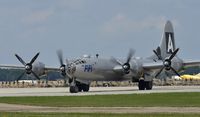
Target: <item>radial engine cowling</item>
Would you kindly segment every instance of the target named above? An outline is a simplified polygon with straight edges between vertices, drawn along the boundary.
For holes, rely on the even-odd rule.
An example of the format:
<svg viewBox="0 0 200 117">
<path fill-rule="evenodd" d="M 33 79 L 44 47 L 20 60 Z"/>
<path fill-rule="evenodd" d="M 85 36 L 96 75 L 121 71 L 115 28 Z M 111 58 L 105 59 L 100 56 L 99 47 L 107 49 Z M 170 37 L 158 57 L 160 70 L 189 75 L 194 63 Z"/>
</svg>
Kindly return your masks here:
<svg viewBox="0 0 200 117">
<path fill-rule="evenodd" d="M 33 65 L 33 69 L 32 67 L 33 72 L 34 72 L 39 76 L 41 76 L 45 74 L 45 64 L 41 62 L 35 62 Z"/>
</svg>

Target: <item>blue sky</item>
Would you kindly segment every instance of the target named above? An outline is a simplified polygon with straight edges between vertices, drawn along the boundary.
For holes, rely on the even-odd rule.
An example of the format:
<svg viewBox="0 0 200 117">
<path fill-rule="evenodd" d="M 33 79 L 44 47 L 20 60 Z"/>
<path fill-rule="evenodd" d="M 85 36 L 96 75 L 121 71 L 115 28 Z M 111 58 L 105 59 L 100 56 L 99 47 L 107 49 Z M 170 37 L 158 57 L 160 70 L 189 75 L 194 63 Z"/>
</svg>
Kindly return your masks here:
<svg viewBox="0 0 200 117">
<path fill-rule="evenodd" d="M 28 62 L 37 51 L 41 52 L 38 60 L 43 62 L 48 66 L 58 66 L 58 62 L 56 54 L 56 50 L 61 49 L 63 50 L 65 57 L 70 58 L 78 57 L 84 54 L 89 54 L 94 55 L 97 53 L 104 57 L 108 57 L 113 56 L 123 58 L 127 56 L 129 48 L 132 48 L 136 50 L 136 56 L 147 57 L 154 53 L 151 51 L 156 48 L 160 42 L 163 30 L 164 24 L 167 20 L 171 20 L 174 25 L 176 42 L 177 46 L 181 48 L 179 56 L 185 59 L 200 59 L 199 48 L 200 41 L 199 37 L 200 27 L 200 0 L 0 0 L 0 64 L 20 64 L 14 56 L 15 53 L 17 53 Z"/>
</svg>

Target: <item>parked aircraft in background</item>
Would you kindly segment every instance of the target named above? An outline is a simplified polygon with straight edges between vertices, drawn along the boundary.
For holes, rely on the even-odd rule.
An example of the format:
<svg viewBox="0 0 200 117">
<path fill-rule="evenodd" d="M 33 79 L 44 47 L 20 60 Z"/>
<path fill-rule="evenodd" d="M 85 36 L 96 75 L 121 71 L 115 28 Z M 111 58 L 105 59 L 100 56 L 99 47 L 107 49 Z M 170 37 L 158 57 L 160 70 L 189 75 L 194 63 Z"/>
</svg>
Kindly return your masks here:
<svg viewBox="0 0 200 117">
<path fill-rule="evenodd" d="M 130 50 L 126 59 L 124 60 L 118 59 L 113 57 L 109 58 L 105 58 L 101 57 L 97 54 L 95 57 L 87 56 L 77 59 L 70 61 L 66 60 L 64 64 L 63 55 L 61 51 L 57 52 L 60 64 L 60 68 L 46 68 L 43 63 L 38 62 L 34 64 L 34 60 L 35 61 L 40 53 L 37 53 L 29 63 L 24 62 L 22 58 L 16 54 L 17 59 L 24 65 L 24 67 L 14 66 L 1 66 L 4 67 L 14 68 L 21 69 L 25 69 L 25 73 L 19 76 L 19 78 L 26 73 L 29 74 L 33 74 L 38 80 L 40 75 L 43 75 L 46 71 L 51 70 L 56 71 L 60 71 L 63 76 L 67 78 L 70 85 L 70 93 L 76 93 L 80 91 L 84 91 L 85 92 L 89 91 L 89 86 L 91 81 L 121 81 L 130 80 L 134 82 L 138 82 L 139 90 L 151 90 L 153 85 L 153 78 L 159 78 L 162 71 L 168 71 L 174 73 L 179 76 L 180 76 L 178 72 L 186 66 L 196 66 L 200 64 L 200 61 L 186 61 L 181 59 L 176 55 L 180 48 L 176 48 L 175 43 L 174 33 L 171 21 L 167 21 L 164 28 L 164 31 L 160 45 L 158 46 L 156 50 L 153 50 L 154 54 L 150 57 L 143 59 L 144 58 L 134 57 L 135 50 L 130 49 Z"/>
<path fill-rule="evenodd" d="M 183 80 L 200 80 L 200 74 L 193 75 L 185 74 L 186 75 L 182 75 L 179 77 Z"/>
</svg>

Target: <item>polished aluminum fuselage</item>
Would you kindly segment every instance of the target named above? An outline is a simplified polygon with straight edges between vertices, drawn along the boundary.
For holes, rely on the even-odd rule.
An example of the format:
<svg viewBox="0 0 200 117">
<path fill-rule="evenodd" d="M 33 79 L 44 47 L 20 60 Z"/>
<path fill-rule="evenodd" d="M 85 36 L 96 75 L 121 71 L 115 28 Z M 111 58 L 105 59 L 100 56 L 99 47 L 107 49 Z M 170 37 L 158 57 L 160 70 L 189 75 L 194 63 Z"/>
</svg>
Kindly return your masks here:
<svg viewBox="0 0 200 117">
<path fill-rule="evenodd" d="M 129 74 L 124 74 L 124 72 L 120 70 L 118 71 L 113 68 L 120 68 L 121 66 L 113 62 L 108 58 L 97 58 L 93 57 L 95 58 L 82 58 L 87 62 L 83 64 L 77 64 L 76 66 L 76 70 L 74 74 L 74 76 L 78 79 L 88 81 L 119 81 L 130 80 L 134 77 L 139 79 L 143 73 L 142 74 L 143 70 L 142 66 L 143 62 L 153 62 L 153 60 L 151 59 L 147 59 L 143 60 L 142 58 L 134 58 L 130 61 L 131 69 L 132 69 Z M 120 62 L 124 63 L 126 61 L 124 60 L 120 60 Z"/>
</svg>

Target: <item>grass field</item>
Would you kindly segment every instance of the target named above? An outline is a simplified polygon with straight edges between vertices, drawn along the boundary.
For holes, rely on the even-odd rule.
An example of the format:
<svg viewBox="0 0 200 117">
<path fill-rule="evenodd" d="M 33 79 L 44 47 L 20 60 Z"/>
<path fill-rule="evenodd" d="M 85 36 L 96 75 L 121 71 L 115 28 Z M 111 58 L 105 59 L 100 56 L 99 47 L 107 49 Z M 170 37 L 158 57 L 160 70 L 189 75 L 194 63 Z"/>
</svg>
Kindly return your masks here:
<svg viewBox="0 0 200 117">
<path fill-rule="evenodd" d="M 159 93 L 155 94 L 144 94 L 114 95 L 107 95 L 87 96 L 60 96 L 54 97 L 56 96 L 48 97 L 0 97 L 0 103 L 20 104 L 29 105 L 48 106 L 69 107 L 153 107 L 157 106 L 166 107 L 200 107 L 200 93 Z"/>
<path fill-rule="evenodd" d="M 85 114 L 81 113 L 19 113 L 11 112 L 13 113 L 2 112 L 4 113 L 0 113 L 0 117 L 56 117 L 54 116 L 63 117 L 199 117 L 200 115 L 198 114 L 173 114 L 175 113 L 167 114 L 98 114 L 100 113 L 95 114 L 83 113 Z"/>
</svg>

